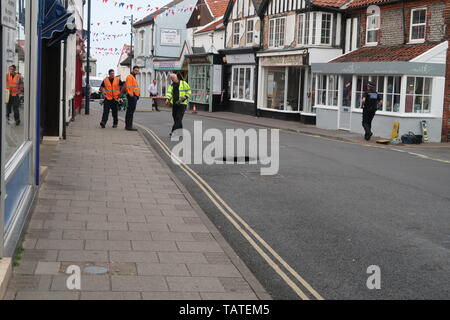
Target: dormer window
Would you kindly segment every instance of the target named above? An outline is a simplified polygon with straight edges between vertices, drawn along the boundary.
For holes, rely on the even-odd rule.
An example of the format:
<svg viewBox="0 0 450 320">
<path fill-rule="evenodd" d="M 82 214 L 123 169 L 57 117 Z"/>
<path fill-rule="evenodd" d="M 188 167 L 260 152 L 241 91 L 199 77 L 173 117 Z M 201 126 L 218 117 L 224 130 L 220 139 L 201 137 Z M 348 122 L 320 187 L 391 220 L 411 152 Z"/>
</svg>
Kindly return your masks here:
<svg viewBox="0 0 450 320">
<path fill-rule="evenodd" d="M 426 22 L 426 17 L 427 9 L 425 8 L 421 8 L 417 9 L 412 9 L 411 11 L 411 15 L 410 38 L 410 42 L 424 42 L 425 40 Z"/>
<path fill-rule="evenodd" d="M 378 34 L 380 23 L 380 14 L 375 12 L 370 15 L 367 16 L 366 40 L 366 45 L 377 45 L 378 43 Z"/>
<path fill-rule="evenodd" d="M 233 44 L 234 46 L 238 46 L 239 45 L 240 35 L 240 22 L 234 22 L 233 27 Z"/>
</svg>

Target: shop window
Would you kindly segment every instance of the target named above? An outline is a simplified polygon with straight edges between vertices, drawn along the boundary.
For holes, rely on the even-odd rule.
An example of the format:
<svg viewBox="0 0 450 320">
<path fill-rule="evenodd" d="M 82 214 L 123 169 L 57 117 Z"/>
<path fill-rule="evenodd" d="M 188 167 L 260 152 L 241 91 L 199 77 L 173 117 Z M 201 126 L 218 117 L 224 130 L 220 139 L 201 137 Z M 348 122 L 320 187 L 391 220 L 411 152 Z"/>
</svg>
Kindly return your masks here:
<svg viewBox="0 0 450 320">
<path fill-rule="evenodd" d="M 399 76 L 388 76 L 387 79 L 387 84 L 386 101 L 384 104 L 384 111 L 391 112 L 399 112 L 400 108 L 400 103 L 401 81 L 401 77 Z"/>
<path fill-rule="evenodd" d="M 240 35 L 240 22 L 234 22 L 233 27 L 233 44 L 234 46 L 238 46 L 239 45 Z"/>
<path fill-rule="evenodd" d="M 210 100 L 210 65 L 191 65 L 190 82 L 192 93 L 191 101 L 196 103 L 209 104 Z"/>
<path fill-rule="evenodd" d="M 411 14 L 410 37 L 410 42 L 422 42 L 425 40 L 426 22 L 426 12 L 427 12 L 426 8 L 421 8 L 419 9 L 412 9 Z"/>
<path fill-rule="evenodd" d="M 285 90 L 285 67 L 271 67 L 267 69 L 267 81 L 266 86 L 267 90 L 266 101 L 266 107 L 270 109 L 284 110 Z"/>
<path fill-rule="evenodd" d="M 430 113 L 431 109 L 431 91 L 432 79 L 423 77 L 408 77 L 407 80 L 406 95 L 405 108 L 405 112 L 410 113 Z"/>
<path fill-rule="evenodd" d="M 253 72 L 254 68 L 247 66 L 237 66 L 232 68 L 232 93 L 231 100 L 241 100 L 246 101 L 253 102 Z"/>
<path fill-rule="evenodd" d="M 378 42 L 378 38 L 379 24 L 380 18 L 379 14 L 373 14 L 368 16 L 367 17 L 366 38 L 366 44 L 369 45 L 376 45 Z"/>
<path fill-rule="evenodd" d="M 343 75 L 342 79 L 343 83 L 342 92 L 342 106 L 345 107 L 351 107 L 352 101 L 352 96 L 353 80 L 351 75 Z"/>
<path fill-rule="evenodd" d="M 317 104 L 320 105 L 337 106 L 338 104 L 339 77 L 336 75 L 317 75 Z"/>
<path fill-rule="evenodd" d="M 362 107 L 362 99 L 363 95 L 366 90 L 367 86 L 367 82 L 369 81 L 369 77 L 367 76 L 359 76 L 357 77 L 356 90 L 356 95 L 355 108 L 357 109 L 361 109 Z"/>
<path fill-rule="evenodd" d="M 246 29 L 247 34 L 246 39 L 248 44 L 251 43 L 253 43 L 254 35 L 254 20 L 248 20 L 247 23 L 247 31 Z"/>
<path fill-rule="evenodd" d="M 300 83 L 301 67 L 288 67 L 288 74 L 287 83 L 288 81 L 287 90 L 287 98 L 285 111 L 298 111 L 299 106 L 301 98 L 300 87 Z"/>
<path fill-rule="evenodd" d="M 26 33 L 26 26 L 25 11 L 27 2 L 22 2 L 21 6 L 17 5 L 16 20 L 16 29 L 4 27 L 4 45 L 11 49 L 2 62 L 2 72 L 6 73 L 5 82 L 5 86 L 7 90 L 4 102 L 2 103 L 3 113 L 6 117 L 5 138 L 5 160 L 7 164 L 9 160 L 14 160 L 14 155 L 29 139 L 28 126 L 29 108 L 27 104 L 28 96 L 27 89 L 29 81 L 25 68 L 29 61 L 25 61 L 27 56 L 26 52 L 29 46 L 29 40 Z"/>
<path fill-rule="evenodd" d="M 269 47 L 283 47 L 284 45 L 285 31 L 285 17 L 281 17 L 279 18 L 275 18 L 270 20 L 269 23 Z"/>
</svg>

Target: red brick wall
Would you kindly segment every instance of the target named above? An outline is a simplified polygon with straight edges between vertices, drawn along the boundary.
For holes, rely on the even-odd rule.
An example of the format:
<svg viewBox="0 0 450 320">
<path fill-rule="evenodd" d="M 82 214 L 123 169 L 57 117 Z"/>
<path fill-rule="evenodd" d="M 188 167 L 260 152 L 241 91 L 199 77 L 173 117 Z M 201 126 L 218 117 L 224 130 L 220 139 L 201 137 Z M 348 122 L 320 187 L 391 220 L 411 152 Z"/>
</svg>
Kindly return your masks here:
<svg viewBox="0 0 450 320">
<path fill-rule="evenodd" d="M 449 48 L 447 52 L 446 71 L 446 76 L 444 98 L 443 122 L 442 131 L 442 142 L 450 142 L 450 40 L 449 40 Z M 447 39 L 450 39 L 450 1 L 447 1 L 444 11 L 445 22 L 446 28 L 446 35 Z"/>
</svg>

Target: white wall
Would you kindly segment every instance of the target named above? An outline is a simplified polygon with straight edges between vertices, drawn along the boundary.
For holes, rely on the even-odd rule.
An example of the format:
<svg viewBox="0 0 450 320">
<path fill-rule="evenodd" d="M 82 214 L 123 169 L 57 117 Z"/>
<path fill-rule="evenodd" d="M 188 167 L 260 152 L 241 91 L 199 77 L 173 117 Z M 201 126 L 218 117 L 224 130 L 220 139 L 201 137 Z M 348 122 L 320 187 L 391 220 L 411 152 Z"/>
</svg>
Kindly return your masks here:
<svg viewBox="0 0 450 320">
<path fill-rule="evenodd" d="M 217 53 L 218 51 L 219 50 L 224 49 L 224 44 L 225 30 L 220 30 L 222 31 L 206 32 L 207 33 L 194 34 L 194 41 L 195 47 L 204 47 L 206 52 L 210 52 Z"/>
</svg>

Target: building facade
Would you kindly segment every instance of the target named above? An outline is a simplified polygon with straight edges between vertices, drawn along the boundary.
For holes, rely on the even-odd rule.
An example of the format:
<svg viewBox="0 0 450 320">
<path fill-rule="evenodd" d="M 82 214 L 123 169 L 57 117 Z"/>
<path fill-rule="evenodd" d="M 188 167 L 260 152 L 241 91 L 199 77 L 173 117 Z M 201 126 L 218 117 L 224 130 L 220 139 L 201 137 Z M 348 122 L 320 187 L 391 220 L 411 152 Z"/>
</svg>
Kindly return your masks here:
<svg viewBox="0 0 450 320">
<path fill-rule="evenodd" d="M 258 14 L 258 10 L 261 4 L 261 0 L 237 0 L 235 1 L 230 1 L 224 17 L 225 33 L 225 39 L 224 50 L 219 50 L 224 56 L 225 65 L 224 74 L 224 80 L 225 98 L 228 102 L 227 110 L 233 112 L 254 115 L 256 114 L 256 103 L 258 88 L 258 67 L 256 53 L 259 50 L 262 43 L 262 36 L 261 19 Z"/>
<path fill-rule="evenodd" d="M 313 63 L 314 103 L 317 115 L 317 127 L 328 129 L 339 129 L 362 133 L 362 96 L 368 81 L 375 82 L 377 91 L 382 97 L 382 103 L 373 122 L 373 133 L 377 136 L 390 138 L 394 121 L 400 122 L 400 134 L 411 131 L 417 134 L 421 134 L 421 122 L 425 120 L 429 128 L 430 141 L 437 142 L 442 140 L 443 109 L 445 82 L 445 73 L 448 43 L 445 33 L 444 22 L 445 1 L 420 0 L 396 1 L 355 0 L 345 4 L 344 41 L 345 54 L 327 63 Z"/>
<path fill-rule="evenodd" d="M 141 68 L 141 73 L 138 77 L 143 97 L 149 97 L 148 88 L 153 79 L 157 80 L 157 84 L 161 94 L 165 95 L 169 82 L 168 76 L 170 72 L 180 73 L 183 65 L 182 56 L 182 52 L 187 38 L 186 25 L 192 13 L 189 9 L 195 5 L 196 0 L 174 0 L 141 20 L 133 24 L 133 31 L 136 42 L 135 46 L 133 64 Z M 184 74 L 187 75 L 187 69 Z"/>
</svg>

